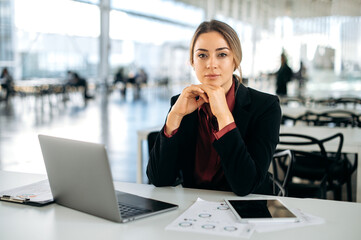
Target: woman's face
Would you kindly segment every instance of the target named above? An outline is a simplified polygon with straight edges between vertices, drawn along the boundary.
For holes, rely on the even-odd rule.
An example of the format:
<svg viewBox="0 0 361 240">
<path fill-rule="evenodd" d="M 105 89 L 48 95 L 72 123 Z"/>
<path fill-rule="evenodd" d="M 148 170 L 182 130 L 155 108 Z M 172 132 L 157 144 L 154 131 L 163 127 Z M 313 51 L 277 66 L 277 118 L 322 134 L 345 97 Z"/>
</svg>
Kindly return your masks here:
<svg viewBox="0 0 361 240">
<path fill-rule="evenodd" d="M 192 65 L 194 68 L 198 79 L 202 84 L 206 84 L 216 86 L 220 86 L 224 88 L 227 93 L 232 85 L 232 76 L 235 68 L 233 52 L 231 50 L 228 44 L 224 38 L 219 32 L 213 31 L 214 32 L 205 33 L 201 34 L 196 41 L 194 47 L 193 58 L 194 60 Z"/>
</svg>

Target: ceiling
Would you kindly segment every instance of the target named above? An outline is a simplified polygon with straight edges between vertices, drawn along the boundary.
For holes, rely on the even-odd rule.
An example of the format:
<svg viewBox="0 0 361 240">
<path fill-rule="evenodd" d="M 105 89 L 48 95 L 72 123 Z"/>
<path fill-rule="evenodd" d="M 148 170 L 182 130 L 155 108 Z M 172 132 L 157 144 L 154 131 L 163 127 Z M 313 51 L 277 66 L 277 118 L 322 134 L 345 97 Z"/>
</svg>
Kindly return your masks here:
<svg viewBox="0 0 361 240">
<path fill-rule="evenodd" d="M 235 18 L 241 20 L 254 22 L 254 19 L 261 18 L 275 18 L 281 16 L 287 16 L 293 18 L 310 18 L 324 16 L 361 16 L 361 0 L 172 0 L 174 1 L 183 3 L 204 9 L 208 19 L 212 18 L 218 14 Z"/>
</svg>

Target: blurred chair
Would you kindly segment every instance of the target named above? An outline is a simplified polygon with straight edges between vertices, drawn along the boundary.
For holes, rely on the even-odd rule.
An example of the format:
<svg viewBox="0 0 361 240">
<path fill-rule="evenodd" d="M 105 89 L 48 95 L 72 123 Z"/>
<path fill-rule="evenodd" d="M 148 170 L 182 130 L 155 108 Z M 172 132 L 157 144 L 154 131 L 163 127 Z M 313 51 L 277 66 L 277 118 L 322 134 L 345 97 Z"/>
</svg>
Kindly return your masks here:
<svg viewBox="0 0 361 240">
<path fill-rule="evenodd" d="M 304 106 L 306 103 L 306 99 L 301 97 L 291 97 L 287 96 L 285 97 L 281 97 L 279 98 L 281 106 L 282 105 L 289 105 L 300 106 Z"/>
<path fill-rule="evenodd" d="M 296 123 L 298 122 L 302 122 L 306 124 L 308 126 L 317 126 L 318 120 L 318 114 L 311 111 L 306 111 L 306 112 L 294 120 L 294 125 L 298 124 Z"/>
<path fill-rule="evenodd" d="M 326 199 L 326 194 L 329 190 L 333 192 L 334 199 L 341 200 L 342 191 L 342 186 L 349 177 L 348 164 L 341 156 L 343 143 L 343 134 L 339 133 L 320 140 L 310 136 L 298 134 L 281 133 L 280 136 L 280 144 L 279 148 L 283 147 L 290 149 L 293 145 L 294 163 L 292 169 L 292 180 L 288 184 L 288 195 L 291 197 L 313 197 Z M 337 152 L 327 152 L 324 145 L 328 142 L 338 140 Z M 306 148 L 310 148 L 310 150 L 303 150 Z"/>
<path fill-rule="evenodd" d="M 288 185 L 291 179 L 292 175 L 292 171 L 294 160 L 293 152 L 290 150 L 284 150 L 280 151 L 275 151 L 277 152 L 273 155 L 272 162 L 270 168 L 270 172 L 272 173 L 270 176 L 273 183 L 273 194 L 277 196 L 288 196 Z"/>
<path fill-rule="evenodd" d="M 332 107 L 336 106 L 335 103 L 336 105 L 336 100 L 333 98 L 322 98 L 320 99 L 312 99 L 311 104 L 315 106 L 325 106 Z"/>
<path fill-rule="evenodd" d="M 148 151 L 149 157 L 156 140 L 159 133 L 159 131 L 152 131 L 154 132 L 150 132 L 147 136 Z M 148 184 L 150 184 L 150 182 L 148 179 Z"/>
<path fill-rule="evenodd" d="M 335 109 L 337 110 L 333 110 L 327 111 L 317 114 L 317 121 L 314 125 L 321 126 L 344 127 L 348 127 L 349 126 L 353 127 L 357 127 L 357 120 L 358 116 L 354 113 L 350 111 Z"/>
<path fill-rule="evenodd" d="M 339 105 L 341 104 L 343 105 L 345 109 L 350 105 L 352 105 L 354 109 L 358 106 L 361 106 L 361 98 L 353 97 L 340 97 L 342 98 L 335 99 L 335 105 Z"/>
<path fill-rule="evenodd" d="M 159 133 L 159 131 L 152 131 L 154 132 L 150 132 L 147 136 L 148 149 L 149 155 L 155 143 L 157 137 Z"/>
<path fill-rule="evenodd" d="M 350 107 L 351 105 L 354 109 L 360 106 L 361 106 L 361 98 L 357 97 L 349 96 L 343 96 L 345 97 L 336 98 L 330 97 L 332 98 L 315 99 L 311 99 L 311 104 L 321 106 L 337 107 L 341 105 L 343 106 L 343 109 L 350 109 Z"/>
<path fill-rule="evenodd" d="M 273 185 L 272 188 L 273 195 L 278 196 L 283 196 L 281 197 L 287 196 L 286 191 L 286 190 L 278 180 L 276 179 L 271 175 L 269 175 Z"/>
<path fill-rule="evenodd" d="M 359 123 L 358 122 L 358 115 L 351 111 L 344 110 L 338 109 L 334 109 L 336 110 L 331 110 L 322 112 L 320 113 L 316 113 L 311 111 L 307 111 L 307 112 L 296 119 L 294 121 L 295 123 L 299 122 L 303 122 L 307 124 L 305 125 L 312 126 L 318 126 L 341 127 L 357 127 Z"/>
<path fill-rule="evenodd" d="M 358 165 L 358 154 L 350 154 L 355 157 L 353 161 L 349 160 L 348 153 L 342 153 L 341 158 L 345 165 L 344 173 L 338 180 L 339 185 L 343 185 L 346 184 L 346 187 L 347 201 L 353 201 L 352 190 L 352 178 L 353 172 L 354 174 L 356 170 Z M 336 153 L 330 153 L 330 156 L 333 157 L 333 155 Z M 340 195 L 340 199 L 341 197 L 343 195 Z"/>
<path fill-rule="evenodd" d="M 296 125 L 298 118 L 295 118 L 286 114 L 282 114 L 281 120 L 281 124 L 284 125 L 289 125 L 293 126 Z"/>
</svg>

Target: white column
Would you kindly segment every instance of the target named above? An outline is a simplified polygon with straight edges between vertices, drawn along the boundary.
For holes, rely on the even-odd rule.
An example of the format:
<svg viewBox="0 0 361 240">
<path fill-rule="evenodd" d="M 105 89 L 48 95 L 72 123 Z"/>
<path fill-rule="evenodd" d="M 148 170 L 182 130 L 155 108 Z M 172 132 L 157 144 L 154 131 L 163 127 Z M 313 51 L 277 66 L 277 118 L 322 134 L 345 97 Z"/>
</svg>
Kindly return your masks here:
<svg viewBox="0 0 361 240">
<path fill-rule="evenodd" d="M 222 3 L 222 13 L 224 17 L 227 17 L 225 18 L 231 17 L 230 14 L 230 0 L 223 0 Z"/>
<path fill-rule="evenodd" d="M 330 37 L 332 41 L 331 42 L 331 46 L 333 46 L 335 50 L 334 67 L 334 71 L 335 75 L 340 75 L 342 70 L 342 48 L 341 35 L 341 31 L 342 21 L 341 21 L 338 19 L 332 19 L 332 22 L 330 28 Z"/>
<path fill-rule="evenodd" d="M 237 21 L 239 17 L 239 0 L 233 0 L 232 7 L 231 11 L 232 11 L 231 15 L 234 20 Z"/>
<path fill-rule="evenodd" d="M 251 14 L 252 32 L 252 46 L 253 44 L 252 51 L 252 56 L 251 75 L 253 77 L 255 77 L 255 73 L 256 47 L 259 36 L 258 37 L 259 31 L 258 11 L 259 3 L 258 5 L 258 0 L 255 0 L 251 2 Z"/>
<path fill-rule="evenodd" d="M 206 0 L 205 13 L 205 20 L 208 21 L 215 18 L 216 12 L 216 0 Z"/>
<path fill-rule="evenodd" d="M 99 46 L 100 56 L 99 69 L 98 76 L 100 80 L 100 82 L 105 84 L 106 86 L 107 84 L 107 79 L 109 72 L 109 52 L 110 48 L 109 29 L 109 24 L 110 4 L 110 0 L 101 0 L 100 3 L 100 27 Z"/>
</svg>

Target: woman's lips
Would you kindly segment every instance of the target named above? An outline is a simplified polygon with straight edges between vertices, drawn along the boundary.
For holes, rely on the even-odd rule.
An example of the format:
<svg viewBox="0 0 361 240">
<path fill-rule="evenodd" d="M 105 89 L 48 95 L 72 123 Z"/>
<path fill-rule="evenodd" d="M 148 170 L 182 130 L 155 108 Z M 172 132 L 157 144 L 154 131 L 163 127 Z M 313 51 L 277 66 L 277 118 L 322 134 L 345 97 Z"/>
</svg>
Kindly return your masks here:
<svg viewBox="0 0 361 240">
<path fill-rule="evenodd" d="M 217 74 L 209 74 L 205 75 L 205 77 L 211 79 L 215 79 L 219 77 L 221 75 Z"/>
</svg>

